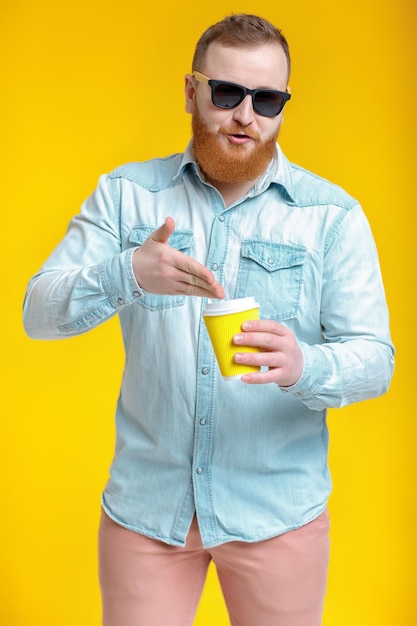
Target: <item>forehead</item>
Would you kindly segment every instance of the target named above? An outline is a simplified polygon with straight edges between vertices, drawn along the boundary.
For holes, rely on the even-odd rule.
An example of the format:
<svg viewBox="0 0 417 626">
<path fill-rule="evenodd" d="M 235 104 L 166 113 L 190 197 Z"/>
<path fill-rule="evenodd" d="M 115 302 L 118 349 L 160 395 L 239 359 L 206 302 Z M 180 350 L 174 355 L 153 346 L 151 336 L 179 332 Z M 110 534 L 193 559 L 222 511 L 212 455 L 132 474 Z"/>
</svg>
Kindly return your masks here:
<svg viewBox="0 0 417 626">
<path fill-rule="evenodd" d="M 207 49 L 203 72 L 210 78 L 239 83 L 251 88 L 262 87 L 268 87 L 278 89 L 285 89 L 287 85 L 288 71 L 287 61 L 284 50 L 279 44 L 269 44 L 246 47 L 237 47 L 227 46 L 213 41 Z"/>
</svg>

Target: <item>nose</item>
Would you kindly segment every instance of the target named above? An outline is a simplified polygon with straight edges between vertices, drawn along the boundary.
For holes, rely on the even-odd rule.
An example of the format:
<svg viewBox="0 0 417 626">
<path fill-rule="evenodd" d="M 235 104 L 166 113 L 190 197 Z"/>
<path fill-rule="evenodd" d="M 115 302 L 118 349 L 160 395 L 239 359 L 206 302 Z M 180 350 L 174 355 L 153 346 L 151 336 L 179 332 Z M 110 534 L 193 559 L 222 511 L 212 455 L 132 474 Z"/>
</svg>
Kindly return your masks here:
<svg viewBox="0 0 417 626">
<path fill-rule="evenodd" d="M 243 126 L 247 126 L 253 122 L 255 118 L 255 114 L 253 108 L 252 99 L 250 94 L 247 94 L 243 101 L 234 109 L 233 119 L 238 122 Z"/>
</svg>

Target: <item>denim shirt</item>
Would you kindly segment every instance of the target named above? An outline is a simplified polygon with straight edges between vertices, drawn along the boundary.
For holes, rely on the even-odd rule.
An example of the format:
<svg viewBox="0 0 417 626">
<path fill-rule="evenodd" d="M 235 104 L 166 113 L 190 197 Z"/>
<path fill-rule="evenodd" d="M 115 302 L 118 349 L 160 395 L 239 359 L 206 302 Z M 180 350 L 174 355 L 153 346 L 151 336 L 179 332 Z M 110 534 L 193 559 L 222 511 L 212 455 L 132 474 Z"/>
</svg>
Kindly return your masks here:
<svg viewBox="0 0 417 626">
<path fill-rule="evenodd" d="M 27 287 L 23 319 L 28 336 L 40 339 L 59 339 L 81 334 L 119 313 L 126 355 L 126 361 L 116 416 L 116 450 L 102 502 L 109 516 L 127 528 L 174 545 L 183 546 L 193 517 L 197 515 L 203 543 L 207 548 L 235 540 L 252 542 L 267 539 L 308 523 L 325 509 L 331 488 L 327 459 L 328 438 L 326 409 L 378 396 L 388 389 L 394 367 L 387 308 L 375 244 L 361 206 L 342 189 L 289 162 L 277 145 L 277 155 L 264 175 L 246 196 L 226 207 L 218 191 L 203 180 L 188 145 L 186 152 L 147 162 L 127 164 L 100 178 L 98 187 L 70 223 L 68 233 Z M 253 295 L 260 304 L 260 317 L 285 323 L 295 333 L 304 355 L 304 370 L 297 384 L 283 389 L 274 384 L 250 385 L 221 378 L 201 314 L 207 300 L 196 297 L 152 295 L 141 290 L 132 271 L 132 254 L 170 214 L 177 226 L 168 243 L 207 266 L 224 287 L 227 299 Z"/>
</svg>

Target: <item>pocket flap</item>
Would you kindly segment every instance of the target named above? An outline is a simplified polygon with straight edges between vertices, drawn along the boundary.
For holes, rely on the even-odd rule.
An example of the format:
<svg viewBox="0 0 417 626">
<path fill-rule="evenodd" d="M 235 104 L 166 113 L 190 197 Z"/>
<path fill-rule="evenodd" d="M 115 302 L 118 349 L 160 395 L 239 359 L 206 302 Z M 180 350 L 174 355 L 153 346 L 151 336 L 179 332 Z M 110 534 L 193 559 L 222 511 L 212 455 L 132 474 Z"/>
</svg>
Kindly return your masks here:
<svg viewBox="0 0 417 626">
<path fill-rule="evenodd" d="M 291 246 L 283 244 L 277 244 L 267 241 L 251 240 L 247 240 L 242 243 L 241 252 L 242 257 L 251 259 L 268 271 L 273 271 L 300 265 L 304 264 L 306 256 L 306 248 L 299 246 Z"/>
<path fill-rule="evenodd" d="M 190 249 L 193 241 L 193 235 L 192 231 L 180 230 L 175 230 L 169 238 L 168 242 L 170 246 L 178 250 L 184 251 Z M 158 226 L 154 227 L 142 226 L 135 226 L 132 230 L 129 236 L 129 242 L 135 245 L 142 245 L 152 232 L 158 228 Z"/>
</svg>

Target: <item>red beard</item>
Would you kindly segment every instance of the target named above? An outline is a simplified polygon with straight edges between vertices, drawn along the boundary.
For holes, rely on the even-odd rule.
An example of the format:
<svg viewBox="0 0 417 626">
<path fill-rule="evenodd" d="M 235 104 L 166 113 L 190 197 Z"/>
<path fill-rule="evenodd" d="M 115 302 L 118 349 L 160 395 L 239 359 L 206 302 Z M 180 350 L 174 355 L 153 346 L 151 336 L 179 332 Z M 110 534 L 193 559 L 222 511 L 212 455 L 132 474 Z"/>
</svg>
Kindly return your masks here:
<svg viewBox="0 0 417 626">
<path fill-rule="evenodd" d="M 194 155 L 202 171 L 210 182 L 229 183 L 238 183 L 255 181 L 264 173 L 270 162 L 276 154 L 276 143 L 278 132 L 266 141 L 261 143 L 259 135 L 246 130 L 243 126 L 231 128 L 222 127 L 216 132 L 211 131 L 201 117 L 197 108 L 195 108 L 192 116 L 193 146 Z M 247 145 L 229 144 L 226 148 L 219 140 L 219 135 L 240 133 L 243 131 L 254 140 L 255 146 L 249 151 Z"/>
</svg>

